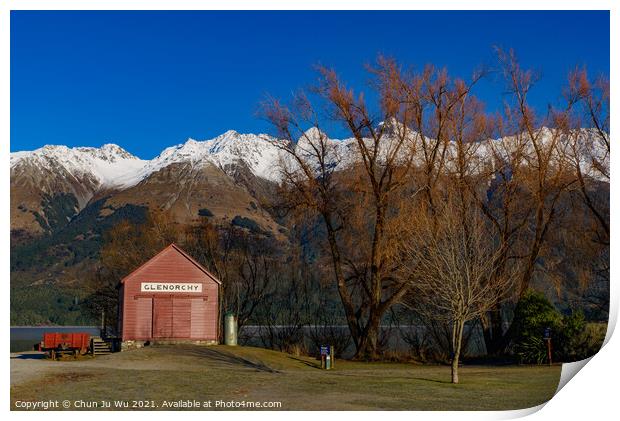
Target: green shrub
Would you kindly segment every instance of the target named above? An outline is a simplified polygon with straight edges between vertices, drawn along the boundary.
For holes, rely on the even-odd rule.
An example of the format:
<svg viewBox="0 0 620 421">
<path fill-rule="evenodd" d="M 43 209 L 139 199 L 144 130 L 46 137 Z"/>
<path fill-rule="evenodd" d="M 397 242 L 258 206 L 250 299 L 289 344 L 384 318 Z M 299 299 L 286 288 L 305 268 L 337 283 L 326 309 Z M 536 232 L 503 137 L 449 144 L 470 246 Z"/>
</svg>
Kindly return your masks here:
<svg viewBox="0 0 620 421">
<path fill-rule="evenodd" d="M 588 323 L 584 321 L 582 328 L 578 330 L 573 330 L 574 334 L 571 336 L 563 334 L 560 340 L 558 354 L 562 361 L 578 361 L 595 355 L 602 346 L 606 333 L 607 327 L 607 323 Z"/>
<path fill-rule="evenodd" d="M 562 328 L 553 340 L 553 344 L 556 348 L 554 354 L 556 355 L 564 361 L 575 361 L 580 359 L 578 353 L 580 342 L 583 340 L 582 335 L 585 331 L 586 322 L 585 317 L 582 311 L 577 311 L 563 319 Z"/>
<path fill-rule="evenodd" d="M 606 331 L 606 326 L 601 328 L 601 324 L 587 323 L 583 312 L 579 310 L 567 316 L 562 316 L 543 294 L 530 290 L 524 296 L 517 305 L 511 329 L 513 330 L 512 349 L 519 362 L 531 364 L 541 364 L 547 362 L 547 346 L 543 336 L 546 328 L 551 328 L 552 354 L 552 360 L 561 362 L 577 361 L 594 355 L 601 347 Z"/>
<path fill-rule="evenodd" d="M 522 363 L 535 364 L 542 364 L 547 362 L 548 354 L 545 341 L 541 336 L 526 336 L 521 339 L 515 348 L 516 353 L 520 362 Z"/>
<path fill-rule="evenodd" d="M 530 290 L 529 289 L 516 306 L 512 327 L 513 331 L 513 350 L 520 363 L 542 363 L 546 358 L 546 347 L 543 338 L 545 328 L 551 328 L 552 334 L 553 335 L 560 330 L 562 318 L 559 313 L 547 299 L 543 294 Z"/>
</svg>

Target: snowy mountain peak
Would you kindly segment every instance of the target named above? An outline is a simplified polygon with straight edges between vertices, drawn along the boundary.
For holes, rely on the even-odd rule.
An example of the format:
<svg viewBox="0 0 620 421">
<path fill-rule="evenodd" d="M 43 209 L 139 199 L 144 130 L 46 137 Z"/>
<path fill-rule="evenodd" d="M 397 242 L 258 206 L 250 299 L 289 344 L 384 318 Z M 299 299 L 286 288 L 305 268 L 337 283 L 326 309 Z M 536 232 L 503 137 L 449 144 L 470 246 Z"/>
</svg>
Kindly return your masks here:
<svg viewBox="0 0 620 421">
<path fill-rule="evenodd" d="M 273 164 L 277 159 L 280 150 L 271 143 L 273 139 L 266 135 L 243 134 L 230 130 L 212 139 L 202 141 L 188 138 L 185 143 L 167 148 L 158 156 L 147 163 L 141 173 L 141 177 L 145 177 L 149 174 L 171 164 L 184 162 L 196 166 L 208 163 L 214 164 L 226 172 L 236 165 L 245 165 L 254 175 L 276 182 L 278 178 Z"/>
<path fill-rule="evenodd" d="M 235 130 L 229 130 L 224 133 L 216 137 L 214 140 L 217 140 L 227 138 L 238 138 L 242 135 L 240 133 Z"/>
<path fill-rule="evenodd" d="M 105 144 L 99 148 L 89 147 L 70 148 L 66 146 L 48 145 L 33 151 L 11 153 L 11 169 L 32 167 L 54 173 L 67 173 L 76 179 L 90 179 L 101 188 L 127 188 L 139 183 L 153 173 L 175 163 L 189 164 L 193 167 L 200 167 L 206 165 L 215 165 L 227 174 L 233 176 L 240 170 L 244 171 L 248 170 L 257 177 L 276 182 L 281 180 L 280 163 L 294 164 L 294 160 L 276 144 L 279 140 L 264 134 L 242 134 L 232 129 L 214 138 L 207 140 L 197 140 L 190 137 L 183 143 L 164 149 L 158 156 L 151 160 L 142 160 L 131 154 L 116 144 Z M 335 169 L 343 169 L 360 160 L 356 139 L 337 140 L 328 138 L 326 134 L 315 128 L 310 128 L 300 137 L 295 146 L 299 154 L 311 160 L 316 151 L 314 142 L 324 137 L 327 143 L 327 159 L 332 160 Z M 483 156 L 491 156 L 484 144 L 478 151 Z M 551 133 L 548 128 L 543 128 L 541 134 L 543 139 Z M 608 164 L 608 156 L 602 153 L 598 160 Z M 399 128 L 394 122 L 383 124 L 389 127 Z M 584 168 L 593 166 L 590 161 L 583 161 Z M 416 142 L 417 133 L 411 132 L 412 139 Z"/>
<path fill-rule="evenodd" d="M 300 138 L 298 142 L 303 140 L 307 141 L 308 140 L 312 141 L 315 140 L 319 140 L 328 138 L 327 134 L 316 127 L 312 127 L 308 129 L 300 136 Z"/>
<path fill-rule="evenodd" d="M 108 161 L 112 163 L 121 160 L 138 160 L 140 159 L 131 154 L 124 149 L 119 146 L 115 144 L 104 144 L 101 148 L 85 147 L 81 147 L 75 148 L 76 150 L 87 153 L 93 156 L 94 158 L 99 159 L 104 161 Z"/>
<path fill-rule="evenodd" d="M 94 180 L 102 188 L 122 186 L 125 184 L 118 181 L 119 178 L 126 177 L 128 173 L 132 173 L 144 166 L 144 161 L 131 154 L 116 144 L 106 144 L 99 148 L 91 147 L 77 147 L 71 148 L 61 145 L 46 145 L 33 151 L 17 152 L 11 153 L 11 169 L 29 166 L 57 173 L 65 172 L 80 180 L 86 178 Z"/>
<path fill-rule="evenodd" d="M 46 145 L 33 151 L 23 151 L 11 153 L 11 164 L 13 165 L 25 158 L 35 158 L 54 159 L 60 162 L 75 159 L 80 160 L 90 158 L 111 162 L 116 162 L 120 160 L 140 160 L 116 144 L 105 144 L 99 148 L 93 147 L 76 147 L 72 148 L 62 145 Z"/>
</svg>

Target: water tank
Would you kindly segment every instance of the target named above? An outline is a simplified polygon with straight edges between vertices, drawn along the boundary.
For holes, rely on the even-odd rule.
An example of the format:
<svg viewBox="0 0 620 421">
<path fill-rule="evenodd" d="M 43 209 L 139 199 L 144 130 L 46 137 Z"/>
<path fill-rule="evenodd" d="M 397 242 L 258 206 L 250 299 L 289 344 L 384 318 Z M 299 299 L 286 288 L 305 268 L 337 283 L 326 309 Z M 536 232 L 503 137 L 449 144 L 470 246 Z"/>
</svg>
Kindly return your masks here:
<svg viewBox="0 0 620 421">
<path fill-rule="evenodd" d="M 237 346 L 237 318 L 232 312 L 228 312 L 225 316 L 224 343 L 229 346 Z"/>
</svg>

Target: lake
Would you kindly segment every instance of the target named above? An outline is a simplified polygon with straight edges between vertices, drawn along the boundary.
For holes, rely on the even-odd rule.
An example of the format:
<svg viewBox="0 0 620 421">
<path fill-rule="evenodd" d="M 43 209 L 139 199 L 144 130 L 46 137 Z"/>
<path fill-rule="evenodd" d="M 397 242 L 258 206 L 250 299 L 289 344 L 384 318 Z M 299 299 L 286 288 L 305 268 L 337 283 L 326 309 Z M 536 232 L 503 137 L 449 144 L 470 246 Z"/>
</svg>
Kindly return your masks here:
<svg viewBox="0 0 620 421">
<path fill-rule="evenodd" d="M 10 352 L 18 352 L 32 350 L 35 344 L 39 343 L 42 339 L 43 333 L 48 332 L 81 332 L 88 333 L 92 336 L 100 336 L 100 328 L 95 326 L 37 326 L 33 327 L 21 326 L 11 327 L 10 334 Z M 414 331 L 421 328 L 414 326 L 403 326 L 393 330 L 386 327 L 382 328 L 383 333 L 387 335 L 387 344 L 391 350 L 404 351 L 409 350 L 409 346 L 403 339 L 402 333 L 408 331 Z M 260 339 L 262 326 L 246 326 L 240 333 L 240 343 L 254 346 L 263 347 L 264 345 Z M 482 338 L 482 334 L 477 327 L 478 332 L 475 333 L 469 343 L 467 353 L 471 356 L 484 354 L 484 343 Z M 312 349 L 316 346 L 309 340 L 311 327 L 307 326 L 303 328 L 304 334 L 304 341 L 307 349 Z M 345 354 L 348 357 L 352 356 L 354 351 L 352 342 Z M 342 329 L 345 333 L 349 331 L 347 326 L 333 326 L 336 328 Z"/>
<path fill-rule="evenodd" d="M 10 327 L 10 352 L 17 352 L 33 350 L 34 345 L 40 342 L 44 333 L 49 332 L 79 332 L 88 333 L 92 336 L 100 336 L 100 328 L 95 326 L 37 326 L 33 327 L 23 326 Z"/>
</svg>

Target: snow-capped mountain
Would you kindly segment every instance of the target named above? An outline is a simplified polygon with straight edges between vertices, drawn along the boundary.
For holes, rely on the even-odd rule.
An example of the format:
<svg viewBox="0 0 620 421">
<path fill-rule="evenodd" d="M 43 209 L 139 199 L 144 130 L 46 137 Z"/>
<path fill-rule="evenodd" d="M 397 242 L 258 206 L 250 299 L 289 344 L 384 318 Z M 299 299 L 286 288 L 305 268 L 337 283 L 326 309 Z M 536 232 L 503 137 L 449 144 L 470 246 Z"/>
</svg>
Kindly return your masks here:
<svg viewBox="0 0 620 421">
<path fill-rule="evenodd" d="M 128 203 L 150 206 L 155 202 L 162 208 L 171 209 L 181 220 L 196 219 L 199 213 L 208 213 L 224 219 L 236 216 L 251 217 L 262 226 L 274 229 L 277 225 L 257 204 L 271 183 L 278 181 L 278 163 L 282 152 L 267 135 L 240 134 L 234 131 L 229 131 L 213 139 L 202 141 L 188 139 L 185 143 L 167 148 L 152 160 L 143 160 L 129 153 L 117 145 L 107 144 L 99 148 L 87 147 L 45 146 L 33 151 L 12 153 L 10 158 L 11 174 L 11 230 L 49 231 L 53 225 L 66 223 L 97 198 L 106 197 L 107 206 L 117 209 Z M 60 219 L 55 216 L 60 211 Z"/>
<path fill-rule="evenodd" d="M 273 143 L 274 139 L 267 135 L 241 134 L 233 130 L 230 130 L 213 139 L 202 141 L 195 140 L 190 138 L 185 143 L 166 148 L 161 154 L 149 162 L 135 175 L 134 182 L 138 182 L 152 173 L 173 163 L 190 163 L 194 166 L 200 166 L 208 161 L 228 173 L 236 165 L 246 165 L 253 175 L 267 180 L 277 182 L 279 178 L 277 167 L 278 160 L 284 155 Z"/>
<path fill-rule="evenodd" d="M 11 153 L 10 161 L 11 171 L 17 170 L 21 167 L 29 166 L 43 170 L 50 170 L 67 173 L 78 179 L 89 179 L 100 188 L 124 187 L 122 180 L 130 177 L 142 168 L 147 162 L 136 157 L 117 145 L 113 144 L 106 144 L 99 148 L 89 147 L 72 147 L 47 145 L 31 152 L 19 152 Z"/>
<path fill-rule="evenodd" d="M 191 219 L 206 209 L 225 219 L 237 215 L 254 216 L 267 226 L 274 225 L 270 217 L 255 204 L 282 179 L 281 168 L 294 169 L 297 164 L 288 153 L 282 150 L 282 141 L 266 135 L 244 134 L 231 130 L 212 139 L 200 141 L 189 138 L 185 143 L 166 148 L 154 159 L 144 160 L 134 156 L 117 145 L 107 144 L 99 148 L 87 147 L 46 146 L 30 152 L 15 152 L 11 154 L 11 229 L 29 229 L 40 226 L 45 230 L 54 224 L 70 219 L 98 197 L 111 197 L 107 203 L 115 209 L 127 202 L 150 206 L 154 202 L 167 209 L 174 209 L 184 219 Z M 313 128 L 302 134 L 294 146 L 300 157 L 312 155 L 316 140 L 322 137 L 327 140 L 327 161 L 338 171 L 360 161 L 359 150 L 355 139 L 327 139 L 325 134 Z M 486 141 L 477 145 L 475 153 L 480 163 L 493 163 L 493 152 L 513 143 L 507 138 Z M 398 151 L 404 155 L 413 153 L 416 164 L 423 160 L 422 143 L 430 140 L 421 138 L 417 133 L 411 132 L 412 141 L 409 148 Z M 603 150 L 594 157 L 583 154 L 581 164 L 585 174 L 589 174 L 595 158 L 598 164 L 609 165 L 609 157 Z M 445 154 L 448 158 L 454 155 L 454 145 L 450 144 Z M 542 128 L 543 140 L 551 137 L 551 131 Z M 444 167 L 449 172 L 451 165 L 449 161 Z M 386 144 L 389 150 L 389 139 Z"/>
<path fill-rule="evenodd" d="M 233 174 L 239 166 L 245 167 L 256 177 L 276 183 L 281 180 L 280 165 L 294 165 L 292 158 L 277 146 L 278 139 L 262 134 L 241 134 L 231 129 L 223 134 L 212 139 L 200 141 L 190 138 L 184 143 L 166 148 L 158 156 L 151 160 L 144 160 L 134 156 L 119 146 L 112 144 L 106 144 L 99 148 L 87 147 L 45 146 L 34 151 L 10 153 L 11 173 L 27 166 L 44 171 L 62 172 L 80 181 L 88 180 L 100 189 L 124 189 L 134 186 L 154 173 L 172 164 L 186 163 L 194 167 L 199 167 L 208 163 L 213 164 L 229 175 Z M 338 169 L 343 169 L 358 161 L 359 157 L 355 139 L 327 139 L 328 147 L 328 159 L 332 160 Z M 325 135 L 312 127 L 300 137 L 295 147 L 301 156 L 314 154 L 310 144 Z M 490 143 L 497 142 L 502 139 L 488 140 L 489 144 L 481 144 L 477 151 L 482 159 L 491 155 Z M 413 147 L 421 154 L 420 140 L 418 134 L 411 132 L 414 142 L 419 144 Z M 609 159 L 600 152 L 596 158 L 600 161 Z M 583 165 L 588 167 L 588 162 L 584 161 Z"/>
<path fill-rule="evenodd" d="M 227 172 L 237 165 L 244 165 L 257 177 L 276 182 L 279 180 L 278 161 L 285 154 L 272 143 L 273 139 L 266 135 L 241 134 L 231 130 L 213 139 L 200 141 L 189 138 L 185 143 L 166 148 L 158 156 L 151 160 L 143 160 L 129 153 L 117 145 L 107 144 L 100 148 L 86 147 L 71 148 L 64 146 L 48 145 L 33 151 L 10 153 L 11 172 L 25 166 L 46 170 L 63 171 L 78 179 L 90 179 L 102 189 L 124 189 L 134 186 L 155 172 L 172 164 L 187 163 L 195 167 L 210 163 Z"/>
</svg>

